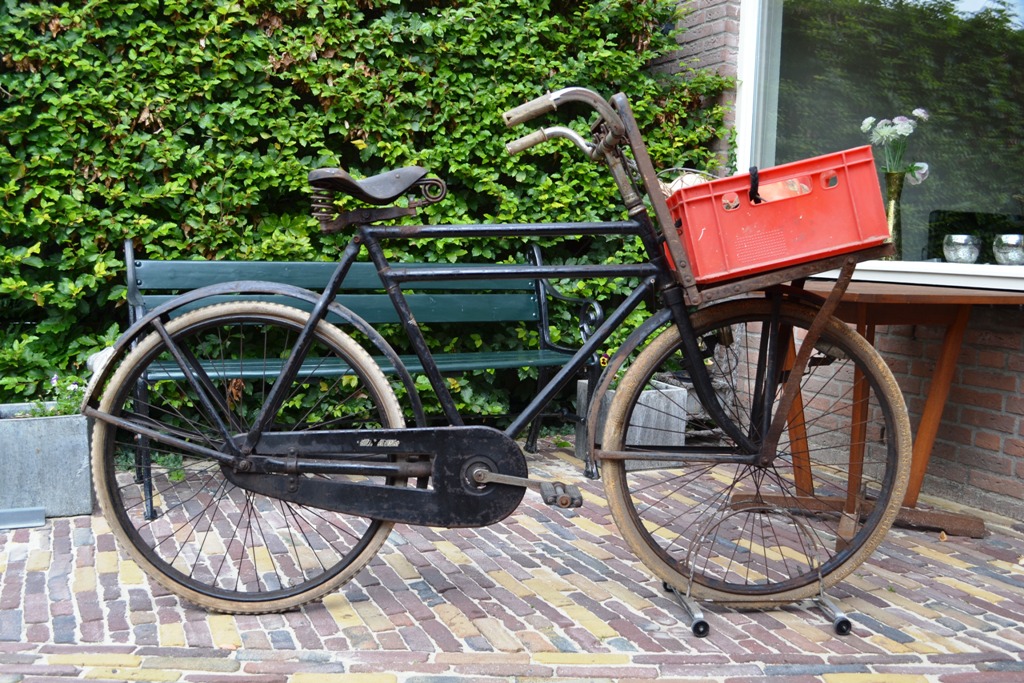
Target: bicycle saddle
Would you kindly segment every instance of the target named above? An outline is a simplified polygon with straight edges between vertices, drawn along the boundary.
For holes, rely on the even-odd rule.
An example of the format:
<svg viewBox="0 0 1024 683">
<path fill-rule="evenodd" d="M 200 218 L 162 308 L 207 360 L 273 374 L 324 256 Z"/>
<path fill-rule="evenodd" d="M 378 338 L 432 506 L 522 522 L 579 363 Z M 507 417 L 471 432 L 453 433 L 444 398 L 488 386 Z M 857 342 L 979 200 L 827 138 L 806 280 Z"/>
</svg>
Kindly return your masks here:
<svg viewBox="0 0 1024 683">
<path fill-rule="evenodd" d="M 404 194 L 427 174 L 427 170 L 418 166 L 410 166 L 358 180 L 351 177 L 343 168 L 322 168 L 311 171 L 308 176 L 309 184 L 318 189 L 346 193 L 369 204 L 380 205 L 389 204 Z"/>
</svg>

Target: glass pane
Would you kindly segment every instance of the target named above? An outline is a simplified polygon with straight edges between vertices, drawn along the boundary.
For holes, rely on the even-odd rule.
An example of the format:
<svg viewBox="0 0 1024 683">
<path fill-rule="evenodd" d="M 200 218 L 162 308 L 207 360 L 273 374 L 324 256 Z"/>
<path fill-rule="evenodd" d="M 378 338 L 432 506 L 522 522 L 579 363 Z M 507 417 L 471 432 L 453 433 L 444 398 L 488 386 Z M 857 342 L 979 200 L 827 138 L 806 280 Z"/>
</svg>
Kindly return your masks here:
<svg viewBox="0 0 1024 683">
<path fill-rule="evenodd" d="M 919 185 L 907 185 L 902 194 L 904 259 L 941 258 L 944 233 L 975 233 L 983 239 L 979 262 L 992 262 L 992 235 L 1024 231 L 1024 0 L 785 0 L 783 7 L 776 158 L 778 164 L 868 143 L 870 137 L 860 130 L 864 118 L 889 119 L 903 114 L 920 124 L 905 140 L 904 165 L 922 161 L 929 165 L 929 177 Z M 930 112 L 927 120 L 914 119 L 911 112 L 920 107 Z M 875 158 L 881 168 L 882 150 L 875 146 Z"/>
</svg>

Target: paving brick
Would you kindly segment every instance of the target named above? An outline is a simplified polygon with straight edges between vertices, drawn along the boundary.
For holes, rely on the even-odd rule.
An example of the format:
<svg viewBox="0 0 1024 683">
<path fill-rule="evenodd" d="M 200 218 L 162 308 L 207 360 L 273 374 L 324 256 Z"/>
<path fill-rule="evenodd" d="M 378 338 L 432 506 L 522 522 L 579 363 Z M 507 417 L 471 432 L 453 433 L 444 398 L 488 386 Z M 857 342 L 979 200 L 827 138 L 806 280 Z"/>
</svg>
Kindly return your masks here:
<svg viewBox="0 0 1024 683">
<path fill-rule="evenodd" d="M 28 573 L 35 572 L 43 572 L 50 568 L 53 563 L 51 550 L 36 549 L 31 551 L 25 564 L 24 571 Z"/>
<path fill-rule="evenodd" d="M 69 665 L 57 665 L 10 663 L 4 663 L 0 660 L 0 681 L 10 681 L 10 683 L 19 683 L 23 680 L 37 681 L 44 677 L 76 678 L 81 671 L 78 667 Z"/>
<path fill-rule="evenodd" d="M 75 616 L 72 614 L 54 616 L 52 622 L 54 643 L 63 644 L 71 644 L 76 642 L 76 629 L 77 625 Z"/>
<path fill-rule="evenodd" d="M 28 624 L 39 623 L 43 623 L 49 620 L 48 600 L 45 592 L 33 592 L 25 595 L 23 601 L 24 610 L 23 615 L 24 622 Z"/>
<path fill-rule="evenodd" d="M 392 675 L 383 675 L 379 673 L 369 674 L 316 674 L 298 673 L 290 678 L 290 683 L 391 683 L 398 680 L 396 676 Z"/>
<path fill-rule="evenodd" d="M 694 639 L 678 605 L 634 558 L 608 517 L 600 482 L 581 481 L 586 507 L 567 513 L 547 508 L 529 494 L 518 511 L 494 528 L 454 530 L 398 527 L 368 570 L 321 602 L 283 615 L 247 616 L 214 615 L 181 601 L 147 578 L 117 549 L 102 518 L 89 516 L 48 522 L 47 527 L 0 534 L 0 683 L 11 666 L 37 666 L 33 681 L 80 675 L 120 680 L 177 675 L 174 680 L 211 683 L 354 680 L 353 675 L 410 683 L 565 679 L 809 683 L 879 680 L 919 683 L 1020 680 L 1024 641 L 1024 528 L 993 517 L 989 538 L 939 540 L 935 533 L 893 530 L 872 559 L 829 593 L 854 620 L 854 635 L 837 638 L 820 612 L 807 604 L 760 612 L 738 612 L 710 605 L 704 610 L 713 632 L 706 638 Z M 531 467 L 539 476 L 579 481 L 570 456 L 557 454 L 551 463 L 531 455 Z M 56 664 L 53 656 L 114 656 L 114 663 Z"/>
<path fill-rule="evenodd" d="M 51 640 L 51 630 L 48 624 L 42 623 L 28 624 L 25 629 L 25 637 L 28 642 L 37 643 L 44 643 Z"/>
<path fill-rule="evenodd" d="M 448 627 L 444 623 L 437 619 L 432 619 L 420 623 L 419 626 L 434 644 L 433 650 L 442 652 L 459 651 L 462 646 L 462 642 L 460 638 L 456 637 Z"/>
<path fill-rule="evenodd" d="M 20 642 L 22 639 L 23 623 L 23 611 L 19 609 L 5 610 L 0 622 L 0 641 L 7 641 Z"/>
<path fill-rule="evenodd" d="M 136 668 L 142 664 L 142 658 L 138 655 L 114 652 L 100 652 L 96 653 L 82 652 L 62 654 L 57 653 L 49 655 L 46 660 L 48 664 L 77 666 L 78 667 L 101 667 Z"/>
<path fill-rule="evenodd" d="M 240 670 L 240 663 L 234 659 L 223 657 L 214 658 L 210 657 L 166 656 L 152 656 L 144 659 L 141 663 L 139 668 L 146 669 L 154 668 L 159 669 L 186 671 L 227 672 L 235 672 Z"/>
<path fill-rule="evenodd" d="M 481 618 L 473 620 L 473 625 L 479 632 L 491 645 L 495 650 L 503 652 L 522 652 L 524 648 L 522 644 L 506 626 L 499 621 L 494 619 Z"/>
</svg>

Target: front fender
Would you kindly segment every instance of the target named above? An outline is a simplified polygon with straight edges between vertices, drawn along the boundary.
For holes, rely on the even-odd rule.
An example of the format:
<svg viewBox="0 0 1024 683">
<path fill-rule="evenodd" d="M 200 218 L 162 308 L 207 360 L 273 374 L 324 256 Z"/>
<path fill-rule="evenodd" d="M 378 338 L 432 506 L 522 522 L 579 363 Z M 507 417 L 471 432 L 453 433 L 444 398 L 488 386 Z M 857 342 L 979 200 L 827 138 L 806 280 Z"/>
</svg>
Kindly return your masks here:
<svg viewBox="0 0 1024 683">
<path fill-rule="evenodd" d="M 168 320 L 184 309 L 191 309 L 222 302 L 225 296 L 240 297 L 242 301 L 247 296 L 271 296 L 290 299 L 315 305 L 320 300 L 321 294 L 288 284 L 259 281 L 237 281 L 201 287 L 188 292 L 152 310 L 134 324 L 118 338 L 106 363 L 96 369 L 86 390 L 82 408 L 98 407 L 102 391 L 110 377 L 133 347 L 135 342 L 152 331 L 152 323 L 156 320 Z M 353 327 L 366 337 L 375 350 L 392 364 L 409 397 L 417 425 L 425 426 L 426 422 L 422 404 L 411 375 L 395 350 L 367 321 L 348 308 L 335 301 L 329 304 L 329 313 Z"/>
</svg>

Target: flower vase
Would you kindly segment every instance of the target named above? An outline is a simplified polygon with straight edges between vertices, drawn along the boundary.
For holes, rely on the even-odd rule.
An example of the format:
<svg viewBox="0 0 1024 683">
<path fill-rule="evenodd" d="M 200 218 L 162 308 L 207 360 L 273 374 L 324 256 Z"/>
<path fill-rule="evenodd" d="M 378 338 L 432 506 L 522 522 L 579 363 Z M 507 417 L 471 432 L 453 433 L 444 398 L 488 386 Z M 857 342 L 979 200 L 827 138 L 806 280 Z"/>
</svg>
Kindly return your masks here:
<svg viewBox="0 0 1024 683">
<path fill-rule="evenodd" d="M 885 206 L 888 228 L 894 250 L 891 260 L 902 260 L 902 254 L 901 197 L 905 179 L 905 172 L 885 172 L 885 189 L 886 195 Z"/>
</svg>

